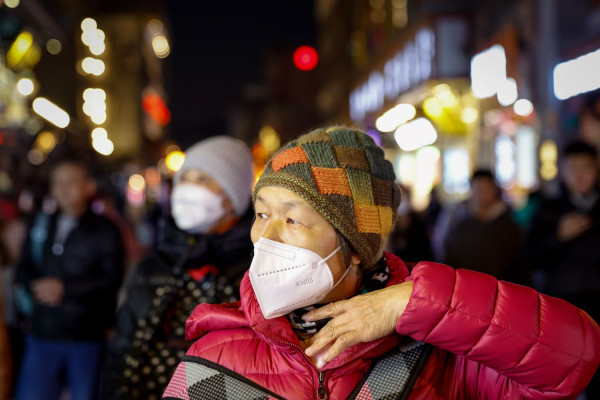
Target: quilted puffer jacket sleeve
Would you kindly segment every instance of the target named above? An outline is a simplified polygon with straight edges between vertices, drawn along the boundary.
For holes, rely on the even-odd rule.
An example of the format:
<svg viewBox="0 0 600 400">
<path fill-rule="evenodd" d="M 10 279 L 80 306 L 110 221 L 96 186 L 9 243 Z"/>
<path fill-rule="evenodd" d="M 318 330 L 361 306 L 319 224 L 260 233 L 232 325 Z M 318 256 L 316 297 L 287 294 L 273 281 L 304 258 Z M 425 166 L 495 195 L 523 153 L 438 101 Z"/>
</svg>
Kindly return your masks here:
<svg viewBox="0 0 600 400">
<path fill-rule="evenodd" d="M 526 398 L 562 398 L 575 396 L 583 390 L 593 375 L 600 361 L 600 328 L 586 313 L 563 300 L 540 294 L 530 288 L 497 280 L 491 276 L 468 270 L 455 269 L 439 264 L 423 262 L 416 265 L 411 275 L 414 286 L 408 306 L 398 321 L 396 329 L 398 333 L 426 342 L 477 363 L 483 368 L 491 368 L 497 373 L 480 375 L 476 378 L 463 374 L 464 385 L 482 385 L 481 379 L 507 380 L 506 384 L 513 385 Z"/>
</svg>

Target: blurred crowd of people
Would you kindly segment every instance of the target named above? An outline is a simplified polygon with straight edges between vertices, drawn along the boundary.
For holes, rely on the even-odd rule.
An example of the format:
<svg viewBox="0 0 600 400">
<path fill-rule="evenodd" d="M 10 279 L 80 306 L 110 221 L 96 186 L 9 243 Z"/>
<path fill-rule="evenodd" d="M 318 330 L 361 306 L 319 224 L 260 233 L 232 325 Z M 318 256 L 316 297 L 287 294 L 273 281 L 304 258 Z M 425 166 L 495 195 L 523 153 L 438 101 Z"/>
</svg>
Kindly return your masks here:
<svg viewBox="0 0 600 400">
<path fill-rule="evenodd" d="M 430 259 L 459 268 L 471 269 L 495 276 L 499 279 L 534 287 L 543 293 L 565 299 L 583 309 L 596 319 L 600 318 L 597 297 L 600 293 L 600 222 L 599 162 L 597 150 L 589 144 L 578 141 L 565 146 L 560 164 L 560 190 L 558 196 L 543 196 L 537 191 L 530 194 L 525 204 L 518 209 L 511 207 L 491 171 L 481 169 L 473 172 L 468 200 L 441 210 L 435 201 L 423 214 L 412 211 L 408 200 L 404 200 L 399 209 L 399 217 L 388 246 L 389 250 L 408 261 Z M 405 187 L 403 199 L 410 198 Z"/>
<path fill-rule="evenodd" d="M 26 400 L 57 399 L 69 392 L 72 399 L 101 399 L 160 398 L 174 370 L 190 343 L 184 339 L 185 320 L 198 303 L 226 303 L 239 299 L 239 284 L 253 257 L 250 233 L 253 217 L 250 202 L 253 179 L 251 154 L 245 143 L 223 135 L 201 141 L 187 150 L 184 166 L 174 175 L 169 209 L 163 211 L 158 223 L 159 241 L 143 254 L 132 235 L 132 225 L 105 206 L 98 212 L 92 205 L 97 193 L 96 178 L 84 159 L 64 156 L 52 164 L 49 189 L 56 208 L 44 207 L 25 215 L 15 203 L 0 202 L 0 302 L 0 400 L 11 399 Z M 478 170 L 472 175 L 470 196 L 464 202 L 450 207 L 433 200 L 427 210 L 419 213 L 411 207 L 409 188 L 403 187 L 397 222 L 386 249 L 408 262 L 430 260 L 486 273 L 503 280 L 531 286 L 546 294 L 563 298 L 600 320 L 597 298 L 600 294 L 600 215 L 599 160 L 595 147 L 575 141 L 564 148 L 560 165 L 561 195 L 548 198 L 537 192 L 531 193 L 526 206 L 518 210 L 512 208 L 490 170 Z M 599 392 L 593 380 L 589 396 Z"/>
</svg>

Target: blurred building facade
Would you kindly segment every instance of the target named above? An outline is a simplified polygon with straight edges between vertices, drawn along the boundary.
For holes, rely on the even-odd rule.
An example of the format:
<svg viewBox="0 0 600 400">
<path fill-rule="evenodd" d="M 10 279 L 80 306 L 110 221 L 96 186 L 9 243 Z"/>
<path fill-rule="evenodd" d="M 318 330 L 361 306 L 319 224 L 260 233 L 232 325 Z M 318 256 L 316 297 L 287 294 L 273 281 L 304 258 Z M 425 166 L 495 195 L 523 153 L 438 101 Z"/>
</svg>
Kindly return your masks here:
<svg viewBox="0 0 600 400">
<path fill-rule="evenodd" d="M 353 124 L 365 129 L 380 143 L 393 163 L 400 181 L 411 188 L 413 204 L 419 209 L 427 206 L 433 187 L 443 201 L 452 202 L 463 199 L 467 192 L 472 171 L 477 168 L 488 168 L 495 172 L 500 184 L 516 199 L 537 188 L 551 192 L 556 187 L 558 146 L 574 134 L 569 133 L 566 108 L 580 110 L 589 94 L 561 103 L 553 89 L 553 68 L 570 53 L 572 58 L 597 49 L 598 1 L 582 1 L 572 8 L 564 2 L 531 0 L 520 1 L 350 0 L 322 0 L 317 2 L 316 17 L 318 21 L 321 83 L 316 98 L 319 115 L 323 120 Z M 582 129 L 592 138 L 600 132 L 591 117 Z M 595 108 L 587 100 L 588 110 Z"/>
<path fill-rule="evenodd" d="M 170 114 L 167 104 L 168 83 L 164 69 L 168 68 L 169 38 L 167 21 L 163 1 L 114 2 L 57 0 L 48 2 L 13 0 L 0 4 L 0 155 L 1 159 L 0 188 L 7 197 L 19 193 L 25 187 L 44 188 L 32 179 L 44 180 L 43 167 L 51 153 L 67 149 L 85 154 L 103 164 L 114 165 L 125 159 L 133 160 L 141 165 L 154 164 L 162 157 L 167 139 Z"/>
</svg>

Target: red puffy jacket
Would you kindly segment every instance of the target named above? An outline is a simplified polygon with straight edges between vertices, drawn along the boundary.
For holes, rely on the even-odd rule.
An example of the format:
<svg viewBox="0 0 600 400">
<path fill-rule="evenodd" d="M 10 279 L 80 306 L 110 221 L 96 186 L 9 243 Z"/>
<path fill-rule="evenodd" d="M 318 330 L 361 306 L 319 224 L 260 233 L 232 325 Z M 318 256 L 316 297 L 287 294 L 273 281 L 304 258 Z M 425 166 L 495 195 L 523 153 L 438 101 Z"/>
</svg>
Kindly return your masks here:
<svg viewBox="0 0 600 400">
<path fill-rule="evenodd" d="M 374 358 L 381 356 L 398 343 L 401 334 L 435 346 L 410 395 L 409 399 L 464 399 L 573 398 L 583 390 L 597 368 L 600 360 L 600 328 L 587 314 L 562 300 L 542 295 L 529 288 L 497 280 L 491 276 L 468 270 L 456 270 L 444 265 L 426 262 L 417 263 L 410 276 L 404 263 L 394 255 L 386 254 L 391 275 L 388 285 L 410 280 L 415 283 L 407 308 L 397 322 L 397 333 L 370 343 L 363 343 L 350 347 L 323 368 L 325 387 L 332 399 L 345 399 L 368 370 Z M 288 399 L 316 399 L 320 373 L 303 351 L 286 317 L 264 320 L 247 274 L 241 286 L 241 302 L 222 305 L 200 304 L 187 321 L 187 339 L 200 338 L 189 349 L 188 354 L 215 362 Z"/>
</svg>

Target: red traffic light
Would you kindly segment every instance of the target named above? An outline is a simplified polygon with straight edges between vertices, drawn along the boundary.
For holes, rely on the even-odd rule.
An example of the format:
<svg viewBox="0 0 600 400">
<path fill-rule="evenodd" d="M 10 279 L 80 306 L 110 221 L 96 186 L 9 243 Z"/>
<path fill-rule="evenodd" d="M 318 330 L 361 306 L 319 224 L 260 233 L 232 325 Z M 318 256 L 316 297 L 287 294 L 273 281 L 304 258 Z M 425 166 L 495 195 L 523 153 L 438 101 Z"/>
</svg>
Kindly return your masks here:
<svg viewBox="0 0 600 400">
<path fill-rule="evenodd" d="M 309 71 L 315 68 L 318 62 L 318 53 L 312 46 L 304 45 L 297 48 L 294 53 L 293 58 L 294 65 L 300 70 L 305 71 Z"/>
</svg>

